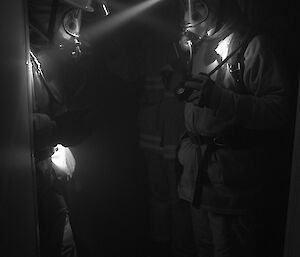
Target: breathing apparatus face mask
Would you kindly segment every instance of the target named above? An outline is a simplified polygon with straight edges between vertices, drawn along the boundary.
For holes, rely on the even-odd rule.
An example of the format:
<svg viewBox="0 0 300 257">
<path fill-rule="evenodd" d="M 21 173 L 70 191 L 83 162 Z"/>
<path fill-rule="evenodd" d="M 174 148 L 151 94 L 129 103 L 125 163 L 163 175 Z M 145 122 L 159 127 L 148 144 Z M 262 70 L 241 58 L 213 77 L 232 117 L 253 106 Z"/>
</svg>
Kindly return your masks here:
<svg viewBox="0 0 300 257">
<path fill-rule="evenodd" d="M 81 55 L 80 30 L 83 13 L 87 13 L 95 11 L 91 5 L 92 0 L 42 0 L 44 1 L 36 0 L 29 0 L 28 3 L 30 30 L 30 37 L 31 45 L 35 47 L 38 50 L 53 49 L 57 48 L 63 50 L 64 53 L 68 52 L 68 54 L 74 57 L 78 57 Z"/>
<path fill-rule="evenodd" d="M 209 14 L 209 10 L 207 5 L 204 1 L 200 0 L 181 0 L 183 9 L 183 21 L 181 25 L 183 35 L 187 37 L 187 39 L 191 41 L 192 42 L 196 41 L 200 39 L 206 34 L 207 30 L 206 21 L 208 18 Z"/>
<path fill-rule="evenodd" d="M 94 13 L 93 15 L 99 19 L 103 16 L 108 16 L 109 12 L 108 6 L 104 0 L 95 2 L 99 8 L 94 12 L 94 8 L 91 6 L 84 6 L 80 8 L 70 8 L 65 12 L 60 20 L 60 26 L 55 36 L 56 38 L 56 45 L 63 49 L 69 48 L 68 50 L 72 55 L 75 59 L 81 56 L 81 50 L 82 48 L 84 53 L 87 47 L 88 49 L 88 44 L 85 39 L 80 38 L 80 33 L 83 16 L 87 13 Z M 79 0 L 64 0 L 67 2 L 71 2 L 75 3 L 80 2 Z M 87 0 L 85 1 L 91 2 L 91 0 Z M 104 14 L 101 12 L 103 10 Z M 86 16 L 83 17 L 86 18 Z"/>
<path fill-rule="evenodd" d="M 61 49 L 65 50 L 74 57 L 77 58 L 81 56 L 81 43 L 79 38 L 80 36 L 80 32 L 82 16 L 82 10 L 80 9 L 70 9 L 64 13 L 61 20 L 61 24 L 54 40 L 56 45 L 58 45 Z"/>
<path fill-rule="evenodd" d="M 87 10 L 60 0 L 57 2 L 50 0 L 46 1 L 34 0 L 30 0 L 29 12 L 30 34 L 30 47 L 40 63 L 44 75 L 46 80 L 56 85 L 59 91 L 64 92 L 63 95 L 70 95 L 77 90 L 85 79 L 88 73 L 88 67 L 86 64 L 89 60 L 91 50 L 89 44 L 80 37 L 81 24 L 85 17 L 84 14 L 88 15 Z"/>
<path fill-rule="evenodd" d="M 72 9 L 65 13 L 64 17 L 63 15 L 62 23 L 63 27 L 66 33 L 75 38 L 77 38 L 80 36 L 79 31 L 80 33 L 81 21 L 82 11 L 78 9 Z"/>
</svg>

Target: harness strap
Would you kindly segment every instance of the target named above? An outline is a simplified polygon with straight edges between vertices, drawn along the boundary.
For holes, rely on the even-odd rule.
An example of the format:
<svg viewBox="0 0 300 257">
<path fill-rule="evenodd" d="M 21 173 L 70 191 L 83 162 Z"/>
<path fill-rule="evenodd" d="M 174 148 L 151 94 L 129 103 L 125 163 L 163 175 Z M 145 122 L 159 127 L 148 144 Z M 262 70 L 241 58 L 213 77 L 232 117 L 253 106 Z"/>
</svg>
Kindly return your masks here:
<svg viewBox="0 0 300 257">
<path fill-rule="evenodd" d="M 201 198 L 202 194 L 203 182 L 208 180 L 207 176 L 206 169 L 209 163 L 210 158 L 212 154 L 215 150 L 224 146 L 226 146 L 222 143 L 223 142 L 218 140 L 218 137 L 214 137 L 206 136 L 196 135 L 187 131 L 184 135 L 183 138 L 188 137 L 190 138 L 191 142 L 197 146 L 197 155 L 198 167 L 198 171 L 195 183 L 195 189 L 192 203 L 195 208 L 199 208 L 200 206 Z M 201 159 L 201 145 L 202 145 L 206 144 L 206 148 L 202 157 Z"/>
<path fill-rule="evenodd" d="M 238 53 L 232 58 L 230 63 L 228 63 L 229 69 L 230 74 L 231 74 L 235 81 L 236 87 L 237 92 L 241 94 L 249 94 L 249 92 L 243 81 L 243 76 L 245 67 L 244 62 L 244 54 L 250 42 L 256 34 L 253 30 L 252 32 L 251 30 L 242 44 L 242 45 Z M 235 42 L 233 42 L 234 46 Z"/>
<path fill-rule="evenodd" d="M 208 73 L 209 78 L 210 77 L 224 65 L 236 52 L 237 54 L 237 51 L 241 48 L 243 44 L 240 45 L 235 49 L 223 60 L 212 70 Z"/>
<path fill-rule="evenodd" d="M 279 131 L 259 131 L 243 129 L 242 130 L 238 130 L 231 134 L 231 135 L 215 137 L 211 136 L 202 136 L 187 132 L 184 137 L 189 137 L 191 141 L 197 148 L 196 152 L 197 156 L 198 167 L 198 171 L 195 183 L 195 187 L 192 205 L 196 208 L 199 208 L 201 200 L 203 184 L 209 181 L 209 179 L 206 171 L 211 157 L 214 152 L 219 149 L 228 147 L 232 148 L 237 149 L 256 147 L 263 144 L 271 147 L 278 142 L 278 138 L 285 138 Z M 201 152 L 201 145 L 207 145 L 203 154 Z"/>
<path fill-rule="evenodd" d="M 239 62 L 232 62 L 236 65 L 229 65 L 230 71 L 230 72 L 238 83 L 243 83 L 243 79 L 242 76 L 244 68 L 244 62 L 243 57 L 244 59 L 244 53 L 250 41 L 251 41 L 255 34 L 251 31 L 247 36 L 242 43 L 238 44 L 238 46 L 223 60 L 211 71 L 207 74 L 210 77 L 232 58 L 236 55 L 238 57 L 234 60 L 243 60 Z M 246 92 L 246 88 L 244 84 L 241 84 L 242 90 Z"/>
</svg>

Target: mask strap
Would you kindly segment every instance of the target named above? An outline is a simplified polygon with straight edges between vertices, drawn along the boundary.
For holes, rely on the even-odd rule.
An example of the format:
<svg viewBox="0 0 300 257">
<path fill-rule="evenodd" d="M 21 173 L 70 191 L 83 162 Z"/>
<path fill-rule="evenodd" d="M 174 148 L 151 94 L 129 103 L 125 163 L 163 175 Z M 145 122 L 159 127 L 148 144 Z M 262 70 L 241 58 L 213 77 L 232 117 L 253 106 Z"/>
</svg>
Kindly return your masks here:
<svg viewBox="0 0 300 257">
<path fill-rule="evenodd" d="M 210 77 L 220 68 L 236 53 L 237 53 L 238 49 L 239 51 L 241 47 L 244 46 L 244 45 L 246 41 L 245 41 L 242 43 L 235 49 L 222 61 L 211 71 L 208 74 L 209 78 Z"/>
</svg>

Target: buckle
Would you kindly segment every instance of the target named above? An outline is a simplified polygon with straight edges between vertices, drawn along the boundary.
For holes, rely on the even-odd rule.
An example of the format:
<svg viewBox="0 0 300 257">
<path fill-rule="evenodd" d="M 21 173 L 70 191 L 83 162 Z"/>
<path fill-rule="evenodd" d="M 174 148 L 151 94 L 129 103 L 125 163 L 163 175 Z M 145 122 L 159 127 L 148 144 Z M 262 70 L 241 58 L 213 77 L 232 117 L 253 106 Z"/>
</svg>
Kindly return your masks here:
<svg viewBox="0 0 300 257">
<path fill-rule="evenodd" d="M 229 65 L 228 63 L 229 72 L 232 73 L 236 72 L 241 70 L 241 66 L 240 62 L 238 62 L 234 65 Z"/>
</svg>

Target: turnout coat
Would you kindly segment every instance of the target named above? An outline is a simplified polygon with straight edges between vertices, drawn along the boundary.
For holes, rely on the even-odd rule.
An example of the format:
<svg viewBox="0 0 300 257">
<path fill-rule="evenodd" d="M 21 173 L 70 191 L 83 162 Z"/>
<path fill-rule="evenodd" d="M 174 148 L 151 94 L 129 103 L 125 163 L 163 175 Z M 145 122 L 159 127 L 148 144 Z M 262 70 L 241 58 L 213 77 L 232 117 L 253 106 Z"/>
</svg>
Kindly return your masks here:
<svg viewBox="0 0 300 257">
<path fill-rule="evenodd" d="M 209 95 L 203 96 L 206 103 L 203 108 L 187 102 L 185 106 L 185 124 L 187 132 L 181 139 L 178 154 L 178 159 L 183 168 L 178 185 L 179 198 L 192 202 L 194 196 L 199 163 L 207 147 L 207 140 L 200 140 L 210 138 L 221 142 L 210 155 L 206 165 L 201 183 L 201 191 L 200 205 L 204 208 L 223 213 L 241 213 L 250 209 L 257 208 L 268 201 L 276 190 L 275 181 L 279 181 L 286 173 L 282 165 L 284 149 L 281 143 L 284 136 L 281 132 L 288 126 L 290 115 L 287 85 L 273 51 L 267 43 L 267 39 L 258 34 L 250 39 L 242 55 L 242 71 L 239 71 L 242 77 L 243 89 L 237 82 L 232 72 L 233 62 L 237 61 L 235 55 L 210 77 L 215 83 Z M 193 55 L 192 74 L 196 75 L 201 72 L 208 73 L 213 69 L 240 44 L 244 41 L 247 35 L 233 30 L 220 29 L 221 31 L 206 39 L 196 46 Z M 201 138 L 197 143 L 188 135 L 194 135 Z"/>
</svg>

